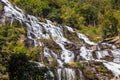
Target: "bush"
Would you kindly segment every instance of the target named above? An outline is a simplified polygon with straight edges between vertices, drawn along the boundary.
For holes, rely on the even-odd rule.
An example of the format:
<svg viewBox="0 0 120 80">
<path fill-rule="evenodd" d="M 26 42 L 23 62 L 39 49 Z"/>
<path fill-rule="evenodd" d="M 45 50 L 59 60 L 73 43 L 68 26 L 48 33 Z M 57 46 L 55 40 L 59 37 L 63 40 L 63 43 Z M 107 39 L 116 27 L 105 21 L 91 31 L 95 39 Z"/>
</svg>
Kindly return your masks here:
<svg viewBox="0 0 120 80">
<path fill-rule="evenodd" d="M 104 18 L 103 25 L 103 38 L 107 38 L 112 37 L 118 35 L 118 21 L 113 15 L 111 12 L 107 12 Z"/>
<path fill-rule="evenodd" d="M 31 61 L 30 63 L 28 58 L 25 54 L 19 53 L 21 54 L 14 54 L 12 55 L 10 60 L 9 63 L 8 70 L 10 78 L 10 80 L 32 80 L 30 79 L 35 80 L 44 80 L 48 79 L 49 76 L 49 80 L 51 80 L 51 78 L 49 74 L 47 74 L 48 70 L 48 68 L 44 67 L 39 68 L 37 64 L 32 62 Z"/>
</svg>

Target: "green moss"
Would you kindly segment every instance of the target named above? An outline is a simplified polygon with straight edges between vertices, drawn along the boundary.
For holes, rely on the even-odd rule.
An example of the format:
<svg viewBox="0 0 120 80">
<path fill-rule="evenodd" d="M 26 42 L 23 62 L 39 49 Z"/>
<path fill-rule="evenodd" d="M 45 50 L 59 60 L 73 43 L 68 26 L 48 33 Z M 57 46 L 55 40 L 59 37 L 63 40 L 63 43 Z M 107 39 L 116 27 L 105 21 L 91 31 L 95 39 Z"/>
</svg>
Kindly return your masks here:
<svg viewBox="0 0 120 80">
<path fill-rule="evenodd" d="M 109 72 L 104 66 L 100 65 L 101 66 L 97 66 L 97 70 L 100 72 L 104 73 L 108 73 Z"/>
<path fill-rule="evenodd" d="M 61 48 L 56 42 L 51 39 L 40 39 L 39 41 L 43 42 L 45 48 L 46 46 L 54 52 L 58 54 L 61 54 L 62 53 L 62 49 Z"/>
<path fill-rule="evenodd" d="M 64 36 L 69 40 L 72 42 L 75 42 L 77 44 L 78 41 L 79 43 L 80 44 L 79 40 L 80 42 L 80 39 L 76 36 L 78 35 L 74 32 L 71 32 L 65 29 L 63 31 Z"/>
<path fill-rule="evenodd" d="M 81 70 L 85 69 L 84 68 L 83 64 L 82 64 L 79 62 L 76 63 L 78 68 Z"/>
<path fill-rule="evenodd" d="M 84 76 L 88 79 L 93 80 L 94 78 L 94 74 L 89 70 L 84 69 L 83 72 Z"/>
<path fill-rule="evenodd" d="M 2 7 L 4 6 L 0 5 L 0 11 L 4 8 Z"/>
<path fill-rule="evenodd" d="M 55 69 L 53 68 L 57 67 L 57 63 L 52 64 L 48 63 L 44 63 L 44 64 L 52 69 Z"/>
<path fill-rule="evenodd" d="M 40 60 L 42 56 L 39 54 L 42 52 L 42 48 L 40 47 L 36 47 L 32 48 L 34 47 L 29 47 L 28 49 L 27 47 L 27 52 L 26 53 L 29 58 L 34 61 L 42 61 Z"/>
<path fill-rule="evenodd" d="M 63 65 L 66 67 L 79 68 L 81 70 L 85 69 L 84 68 L 83 64 L 79 62 L 73 62 L 69 63 L 64 63 Z"/>
<path fill-rule="evenodd" d="M 63 66 L 67 67 L 71 67 L 70 66 L 68 63 L 64 63 Z"/>
</svg>

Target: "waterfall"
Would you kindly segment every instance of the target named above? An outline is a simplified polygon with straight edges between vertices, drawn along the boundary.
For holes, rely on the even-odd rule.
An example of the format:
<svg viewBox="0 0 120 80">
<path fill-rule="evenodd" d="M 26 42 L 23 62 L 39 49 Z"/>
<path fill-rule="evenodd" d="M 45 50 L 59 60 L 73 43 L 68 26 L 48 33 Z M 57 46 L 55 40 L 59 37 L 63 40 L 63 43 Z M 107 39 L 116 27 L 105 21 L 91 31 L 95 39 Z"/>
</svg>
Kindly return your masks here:
<svg viewBox="0 0 120 80">
<path fill-rule="evenodd" d="M 4 17 L 8 17 L 11 24 L 16 20 L 20 22 L 21 24 L 25 24 L 27 27 L 27 37 L 28 39 L 33 41 L 35 43 L 33 44 L 35 47 L 40 46 L 45 46 L 43 52 L 44 58 L 47 58 L 48 62 L 50 62 L 50 58 L 54 58 L 57 62 L 58 65 L 56 69 L 57 69 L 56 73 L 54 73 L 50 71 L 49 73 L 50 73 L 52 77 L 56 77 L 54 76 L 57 75 L 57 79 L 60 80 L 83 80 L 84 74 L 83 76 L 82 70 L 69 67 L 65 67 L 63 64 L 75 63 L 76 61 L 79 62 L 84 61 L 82 62 L 91 61 L 102 62 L 104 66 L 114 74 L 114 76 L 115 76 L 119 77 L 120 73 L 120 49 L 116 48 L 115 45 L 106 43 L 95 43 L 91 41 L 83 34 L 77 32 L 70 27 L 66 26 L 57 25 L 53 25 L 53 24 L 50 20 L 46 20 L 46 23 L 42 22 L 40 22 L 37 17 L 27 14 L 26 16 L 23 11 L 19 8 L 17 6 L 13 6 L 8 0 L 0 0 L 0 5 L 2 5 L 4 6 L 3 10 L 2 15 L 0 15 L 2 18 L 0 22 L 2 22 L 2 24 L 5 24 L 6 22 L 6 18 Z M 79 46 L 79 54 L 73 52 L 76 50 L 69 49 L 65 47 L 66 43 L 67 43 L 69 47 L 69 44 L 73 44 L 75 43 L 65 37 L 63 31 L 64 33 L 64 29 L 69 32 L 72 33 L 76 34 L 76 37 L 84 42 L 77 44 L 78 46 L 79 44 L 82 46 Z M 56 53 L 47 46 L 44 45 L 44 43 L 38 40 L 40 39 L 51 39 L 55 43 L 61 48 L 61 52 L 60 54 Z M 111 57 L 112 55 L 113 60 L 110 61 L 105 58 L 107 57 Z M 39 66 L 43 66 L 44 65 L 39 62 L 37 62 L 37 64 L 39 63 Z M 94 50 L 90 47 L 96 47 L 96 49 Z M 107 46 L 108 49 L 104 49 L 104 46 Z M 76 56 L 79 57 L 79 60 L 77 60 Z M 76 76 L 79 76 L 79 79 L 76 78 Z M 75 71 L 79 70 L 78 73 Z M 76 47 L 72 46 L 70 46 L 74 48 Z M 96 58 L 94 56 L 95 54 Z"/>
</svg>

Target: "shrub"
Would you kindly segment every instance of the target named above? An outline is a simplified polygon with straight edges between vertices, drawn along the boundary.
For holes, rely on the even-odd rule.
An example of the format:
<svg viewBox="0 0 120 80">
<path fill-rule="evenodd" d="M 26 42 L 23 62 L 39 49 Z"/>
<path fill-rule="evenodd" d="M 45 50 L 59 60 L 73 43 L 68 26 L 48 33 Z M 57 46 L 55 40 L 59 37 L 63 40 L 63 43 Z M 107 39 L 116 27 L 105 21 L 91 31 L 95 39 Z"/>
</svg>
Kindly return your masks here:
<svg viewBox="0 0 120 80">
<path fill-rule="evenodd" d="M 51 80 L 51 78 L 49 74 L 47 76 L 48 68 L 44 67 L 39 68 L 37 64 L 32 62 L 29 62 L 29 60 L 27 56 L 25 54 L 21 53 L 19 54 L 14 54 L 12 55 L 10 60 L 9 63 L 8 70 L 10 78 L 10 80 L 32 80 L 30 79 L 35 80 L 44 80 L 48 79 L 49 76 L 49 80 Z"/>
<path fill-rule="evenodd" d="M 113 15 L 111 12 L 107 12 L 105 16 L 104 15 L 103 28 L 103 38 L 107 38 L 112 37 L 118 35 L 118 21 Z"/>
</svg>

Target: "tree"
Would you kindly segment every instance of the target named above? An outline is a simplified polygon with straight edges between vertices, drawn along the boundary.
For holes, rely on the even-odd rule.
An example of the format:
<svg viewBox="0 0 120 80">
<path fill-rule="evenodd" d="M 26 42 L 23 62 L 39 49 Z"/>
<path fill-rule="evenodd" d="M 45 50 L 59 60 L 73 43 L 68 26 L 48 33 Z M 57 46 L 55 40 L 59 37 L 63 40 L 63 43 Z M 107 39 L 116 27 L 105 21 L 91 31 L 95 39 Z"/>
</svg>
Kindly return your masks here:
<svg viewBox="0 0 120 80">
<path fill-rule="evenodd" d="M 19 54 L 15 54 L 11 55 L 9 62 L 8 69 L 9 74 L 10 78 L 10 80 L 46 80 L 47 79 L 52 80 L 53 79 L 49 73 L 48 74 L 49 70 L 47 67 L 38 67 L 39 65 L 33 62 L 30 62 L 29 59 L 25 54 L 21 53 Z"/>
<path fill-rule="evenodd" d="M 15 3 L 20 7 L 25 10 L 26 13 L 37 16 L 46 16 L 48 13 L 50 9 L 48 4 L 49 4 L 48 0 L 14 0 L 13 2 Z"/>
<path fill-rule="evenodd" d="M 61 10 L 62 14 L 61 17 L 63 20 L 63 24 L 70 26 L 74 28 L 80 29 L 81 24 L 85 23 L 84 22 L 84 17 L 80 14 L 78 12 L 79 7 L 80 7 L 78 2 L 78 4 L 75 2 L 71 2 L 73 1 L 69 2 L 62 6 Z"/>
<path fill-rule="evenodd" d="M 85 19 L 86 23 L 84 24 L 88 25 L 92 25 L 95 26 L 97 23 L 97 16 L 98 18 L 97 14 L 98 12 L 96 7 L 90 4 L 85 4 L 87 5 L 83 5 L 79 10 L 79 12 Z"/>
<path fill-rule="evenodd" d="M 113 15 L 111 12 L 107 12 L 104 17 L 103 24 L 103 38 L 113 37 L 114 36 L 118 35 L 118 21 Z"/>
<path fill-rule="evenodd" d="M 24 73 L 25 75 L 26 67 L 28 62 L 28 58 L 23 54 L 15 54 L 11 56 L 11 60 L 9 62 L 9 69 L 8 67 L 9 72 L 10 80 L 17 80 L 15 79 L 20 80 L 21 80 L 25 77 Z M 25 79 L 27 80 L 26 77 Z"/>
<path fill-rule="evenodd" d="M 38 64 L 37 64 L 33 62 L 29 62 L 29 61 L 28 57 L 24 54 L 20 53 L 21 54 L 15 54 L 11 55 L 9 63 L 8 70 L 10 78 L 10 80 L 44 80 L 48 79 L 50 80 L 53 78 L 49 75 L 51 74 L 48 74 L 48 70 L 50 70 L 46 67 L 38 67 Z"/>
</svg>

